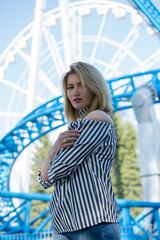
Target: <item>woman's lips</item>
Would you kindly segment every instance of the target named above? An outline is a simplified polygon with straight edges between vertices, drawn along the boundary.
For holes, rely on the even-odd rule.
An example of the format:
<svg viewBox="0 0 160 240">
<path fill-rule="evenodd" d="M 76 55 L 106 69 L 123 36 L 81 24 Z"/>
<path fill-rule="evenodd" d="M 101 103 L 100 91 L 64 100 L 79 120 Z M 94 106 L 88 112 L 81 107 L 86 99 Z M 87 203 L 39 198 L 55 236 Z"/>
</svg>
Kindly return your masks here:
<svg viewBox="0 0 160 240">
<path fill-rule="evenodd" d="M 74 102 L 78 103 L 83 99 L 79 98 L 75 98 L 77 99 L 74 99 Z"/>
</svg>

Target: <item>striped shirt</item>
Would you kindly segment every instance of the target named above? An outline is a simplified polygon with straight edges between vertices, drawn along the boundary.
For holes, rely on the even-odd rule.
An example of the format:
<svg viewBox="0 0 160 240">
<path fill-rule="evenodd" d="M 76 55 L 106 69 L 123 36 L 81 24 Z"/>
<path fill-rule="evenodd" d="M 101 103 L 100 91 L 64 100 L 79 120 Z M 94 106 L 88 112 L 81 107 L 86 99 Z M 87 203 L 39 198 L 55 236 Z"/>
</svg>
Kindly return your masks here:
<svg viewBox="0 0 160 240">
<path fill-rule="evenodd" d="M 48 181 L 44 181 L 41 176 L 39 170 L 38 178 L 38 182 L 40 182 L 45 189 L 53 185 L 55 186 L 51 201 L 49 206 L 50 210 L 53 228 L 55 233 L 69 232 L 78 230 L 98 224 L 102 222 L 119 222 L 118 217 L 116 203 L 112 187 L 110 176 L 110 172 L 113 160 L 116 144 L 116 132 L 115 127 L 111 124 L 94 120 L 86 119 L 78 119 L 78 120 L 71 122 L 67 129 L 74 130 L 80 130 L 80 135 L 73 146 L 66 148 L 60 149 L 49 164 L 48 177 Z"/>
</svg>

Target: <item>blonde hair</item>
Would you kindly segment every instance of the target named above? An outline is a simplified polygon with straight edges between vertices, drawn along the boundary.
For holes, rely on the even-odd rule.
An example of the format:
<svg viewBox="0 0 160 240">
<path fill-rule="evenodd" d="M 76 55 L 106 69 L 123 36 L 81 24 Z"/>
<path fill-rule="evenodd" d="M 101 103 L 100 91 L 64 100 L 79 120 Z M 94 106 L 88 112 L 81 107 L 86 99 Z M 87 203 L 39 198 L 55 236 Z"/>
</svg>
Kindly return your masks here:
<svg viewBox="0 0 160 240">
<path fill-rule="evenodd" d="M 94 66 L 87 63 L 81 62 L 76 62 L 78 63 L 74 63 L 70 66 L 70 70 L 63 75 L 62 80 L 62 87 L 64 99 L 64 114 L 66 119 L 68 123 L 76 120 L 79 118 L 79 114 L 78 110 L 73 107 L 70 102 L 67 96 L 67 80 L 69 75 L 73 74 L 77 74 L 81 81 L 82 85 L 86 87 L 94 93 L 93 100 L 91 105 L 88 109 L 83 116 L 84 117 L 89 113 L 95 110 L 101 110 L 107 113 L 107 114 L 111 114 L 113 109 L 112 107 L 111 100 L 110 91 L 109 87 L 101 73 Z"/>
</svg>

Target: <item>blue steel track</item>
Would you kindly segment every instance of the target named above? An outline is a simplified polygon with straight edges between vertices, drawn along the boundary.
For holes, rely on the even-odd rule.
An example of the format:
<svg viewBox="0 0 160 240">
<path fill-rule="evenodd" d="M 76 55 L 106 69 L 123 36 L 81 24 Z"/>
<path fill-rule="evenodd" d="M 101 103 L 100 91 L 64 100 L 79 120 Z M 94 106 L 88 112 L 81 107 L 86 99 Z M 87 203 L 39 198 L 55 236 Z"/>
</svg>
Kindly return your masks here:
<svg viewBox="0 0 160 240">
<path fill-rule="evenodd" d="M 23 204 L 16 208 L 14 206 L 12 198 L 16 197 L 16 193 L 11 193 L 9 187 L 10 176 L 12 168 L 16 160 L 23 150 L 34 141 L 47 133 L 56 129 L 66 124 L 65 121 L 63 111 L 63 98 L 61 96 L 51 100 L 34 110 L 19 122 L 8 134 L 4 136 L 0 143 L 0 170 L 1 168 L 0 177 L 0 232 L 4 232 L 6 231 L 11 233 L 18 232 L 30 232 L 35 233 L 42 231 L 47 222 L 50 220 L 49 215 L 46 219 L 37 229 L 33 229 L 29 219 L 30 215 L 29 214 L 32 200 L 36 199 L 45 201 L 49 201 L 50 197 L 49 195 L 31 194 L 26 195 L 22 193 L 17 194 L 17 198 L 25 199 Z M 153 86 L 157 92 L 157 96 L 155 100 L 155 104 L 160 102 L 160 70 L 155 70 L 142 73 L 135 74 L 113 79 L 107 81 L 109 85 L 111 92 L 114 110 L 117 111 L 128 109 L 132 107 L 130 100 L 132 96 L 140 86 L 147 83 Z M 133 220 L 129 213 L 130 206 L 139 206 L 143 203 L 129 202 L 122 200 L 117 200 L 117 205 L 118 203 L 121 219 L 121 225 L 127 226 L 127 224 L 132 225 Z M 157 211 L 160 206 L 153 204 L 153 208 L 152 217 L 153 222 L 158 219 Z M 25 222 L 19 217 L 22 212 L 26 212 Z M 48 213 L 48 209 L 47 212 L 41 214 L 38 219 Z M 148 202 L 142 205 L 148 206 Z M 160 231 L 158 227 L 158 231 Z"/>
</svg>

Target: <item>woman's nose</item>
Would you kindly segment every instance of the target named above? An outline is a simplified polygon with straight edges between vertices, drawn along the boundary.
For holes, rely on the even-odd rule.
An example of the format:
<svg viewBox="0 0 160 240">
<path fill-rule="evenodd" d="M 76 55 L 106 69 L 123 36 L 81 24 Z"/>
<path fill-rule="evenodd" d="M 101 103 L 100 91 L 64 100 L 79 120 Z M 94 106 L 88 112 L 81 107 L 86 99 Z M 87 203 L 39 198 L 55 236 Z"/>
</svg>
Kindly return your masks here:
<svg viewBox="0 0 160 240">
<path fill-rule="evenodd" d="M 80 93 L 79 88 L 78 87 L 74 87 L 74 92 L 73 90 L 74 94 L 75 95 L 79 95 Z"/>
</svg>

